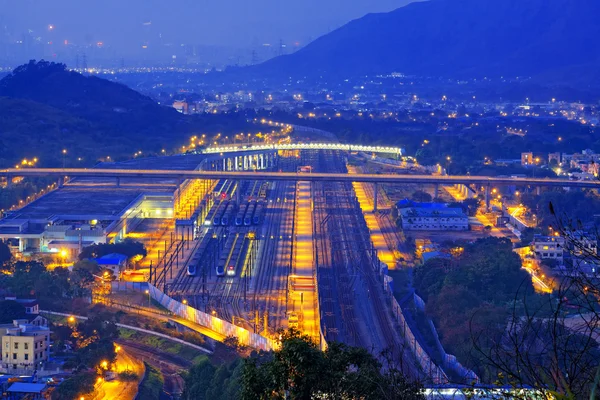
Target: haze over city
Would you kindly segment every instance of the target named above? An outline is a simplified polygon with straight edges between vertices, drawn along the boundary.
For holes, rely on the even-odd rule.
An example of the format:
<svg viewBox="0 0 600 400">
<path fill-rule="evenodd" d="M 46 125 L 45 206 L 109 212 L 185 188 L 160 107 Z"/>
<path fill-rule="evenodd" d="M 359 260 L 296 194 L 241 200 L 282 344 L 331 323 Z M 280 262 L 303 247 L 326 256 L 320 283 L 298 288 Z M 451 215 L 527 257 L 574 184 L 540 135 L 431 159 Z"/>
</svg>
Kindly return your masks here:
<svg viewBox="0 0 600 400">
<path fill-rule="evenodd" d="M 171 55 L 180 54 L 178 47 L 185 46 L 211 47 L 214 51 L 199 59 L 202 63 L 234 63 L 239 58 L 247 59 L 253 50 L 261 53 L 262 58 L 293 52 L 321 35 L 339 27 L 351 20 L 372 12 L 386 12 L 406 4 L 409 0 L 382 0 L 374 2 L 330 0 L 323 2 L 311 0 L 297 1 L 260 0 L 256 1 L 232 0 L 218 2 L 183 0 L 174 5 L 168 2 L 157 0 L 144 1 L 140 0 L 127 1 L 109 0 L 101 2 L 81 2 L 70 0 L 59 0 L 48 2 L 33 0 L 1 0 L 0 5 L 0 43 L 5 46 L 29 35 L 46 43 L 51 41 L 59 45 L 55 52 L 60 59 L 65 42 L 78 46 L 101 44 L 111 50 L 100 58 L 105 65 L 110 57 L 117 59 L 123 58 L 135 64 L 144 59 L 148 63 L 171 62 Z M 20 57 L 33 56 L 31 50 Z M 6 57 L 0 49 L 0 62 Z M 285 47 L 279 50 L 280 42 Z"/>
</svg>

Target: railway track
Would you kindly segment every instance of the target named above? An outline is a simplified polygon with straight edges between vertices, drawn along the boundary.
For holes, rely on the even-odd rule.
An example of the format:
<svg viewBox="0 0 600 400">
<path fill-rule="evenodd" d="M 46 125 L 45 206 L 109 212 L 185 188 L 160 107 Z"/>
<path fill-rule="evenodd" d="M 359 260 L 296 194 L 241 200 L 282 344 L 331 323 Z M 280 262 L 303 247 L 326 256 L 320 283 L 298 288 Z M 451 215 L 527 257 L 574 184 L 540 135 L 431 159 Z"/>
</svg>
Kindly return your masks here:
<svg viewBox="0 0 600 400">
<path fill-rule="evenodd" d="M 379 277 L 379 265 L 363 214 L 351 183 L 324 183 L 315 185 L 318 189 L 315 195 L 315 227 L 318 239 L 319 275 L 319 289 L 322 311 L 322 325 L 329 326 L 337 320 L 335 333 L 328 327 L 326 335 L 327 340 L 342 340 L 349 344 L 367 347 L 379 356 L 386 350 L 394 361 L 400 361 L 405 365 L 414 365 L 412 357 L 403 350 L 402 341 L 395 331 Z M 319 172 L 347 172 L 343 158 L 337 154 L 322 154 L 317 165 Z M 407 372 L 417 378 L 417 368 L 408 367 Z M 329 303 L 337 301 L 340 306 L 338 310 Z M 366 193 L 373 198 L 373 187 Z M 380 360 L 385 363 L 388 359 L 383 355 Z"/>
<path fill-rule="evenodd" d="M 290 232 L 285 232 L 290 220 L 290 213 L 289 206 L 285 200 L 289 194 L 290 182 L 276 182 L 271 198 L 272 202 L 268 203 L 266 219 L 268 222 L 263 234 L 264 243 L 261 247 L 260 261 L 257 270 L 256 280 L 253 289 L 252 310 L 258 310 L 263 316 L 266 311 L 269 316 L 276 316 L 269 325 L 271 331 L 279 327 L 282 318 L 281 309 L 282 292 L 286 289 L 282 283 L 283 279 L 289 272 L 288 262 L 284 262 L 286 250 L 291 249 Z"/>
</svg>

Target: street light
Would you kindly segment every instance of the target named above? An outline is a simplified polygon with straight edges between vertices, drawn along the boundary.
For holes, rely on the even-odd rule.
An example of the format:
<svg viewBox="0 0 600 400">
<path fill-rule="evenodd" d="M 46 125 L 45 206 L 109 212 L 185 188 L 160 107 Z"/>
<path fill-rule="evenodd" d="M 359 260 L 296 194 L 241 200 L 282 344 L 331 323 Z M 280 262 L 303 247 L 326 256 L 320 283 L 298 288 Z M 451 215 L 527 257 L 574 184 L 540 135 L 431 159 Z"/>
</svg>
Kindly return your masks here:
<svg viewBox="0 0 600 400">
<path fill-rule="evenodd" d="M 145 292 L 148 296 L 148 306 L 150 309 L 151 305 L 151 300 L 150 291 L 147 289 L 146 288 Z"/>
</svg>

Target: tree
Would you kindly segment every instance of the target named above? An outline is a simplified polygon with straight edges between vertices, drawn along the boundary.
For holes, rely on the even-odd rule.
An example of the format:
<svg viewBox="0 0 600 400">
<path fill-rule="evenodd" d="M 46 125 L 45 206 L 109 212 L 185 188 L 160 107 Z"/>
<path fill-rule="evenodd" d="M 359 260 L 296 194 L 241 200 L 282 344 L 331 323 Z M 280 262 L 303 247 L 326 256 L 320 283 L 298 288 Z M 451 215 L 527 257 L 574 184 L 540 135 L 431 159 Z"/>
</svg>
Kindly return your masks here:
<svg viewBox="0 0 600 400">
<path fill-rule="evenodd" d="M 567 207 L 562 215 L 555 211 L 556 204 L 548 203 L 548 212 L 555 217 L 555 231 L 565 240 L 564 249 L 574 261 L 567 274 L 556 274 L 547 282 L 552 291 L 551 295 L 537 296 L 535 302 L 520 288 L 516 291 L 515 300 L 520 300 L 507 320 L 502 335 L 491 335 L 487 333 L 471 333 L 475 348 L 488 368 L 496 370 L 498 384 L 514 387 L 531 386 L 547 397 L 565 399 L 598 399 L 600 388 L 600 351 L 597 339 L 600 334 L 600 309 L 597 302 L 600 297 L 600 285 L 593 267 L 600 264 L 600 255 L 589 246 L 590 238 L 598 238 L 597 233 L 584 233 L 582 222 L 569 218 L 576 210 Z"/>
<path fill-rule="evenodd" d="M 426 302 L 426 313 L 431 316 L 439 330 L 440 338 L 445 349 L 456 356 L 467 367 L 473 370 L 483 379 L 489 381 L 493 374 L 481 362 L 481 355 L 473 351 L 472 334 L 480 335 L 484 332 L 494 337 L 502 333 L 505 327 L 503 323 L 521 298 L 515 300 L 515 292 L 522 287 L 522 294 L 534 299 L 533 288 L 530 277 L 521 267 L 521 262 L 517 254 L 513 252 L 511 240 L 488 237 L 464 246 L 464 251 L 451 262 L 443 259 L 431 259 L 414 270 L 414 284 L 418 293 Z"/>
<path fill-rule="evenodd" d="M 215 367 L 208 358 L 204 358 L 197 364 L 193 366 L 185 376 L 185 387 L 182 396 L 183 399 L 188 399 L 209 400 L 221 398 L 221 396 L 225 391 L 225 387 L 221 387 L 220 390 L 214 390 L 216 374 L 219 369 L 219 380 L 224 381 L 231 376 L 231 372 L 225 367 Z"/>
<path fill-rule="evenodd" d="M 96 382 L 96 375 L 92 372 L 83 372 L 75 375 L 66 380 L 58 386 L 54 392 L 52 392 L 52 400 L 68 400 L 77 399 L 84 395 L 94 392 L 94 385 Z"/>
<path fill-rule="evenodd" d="M 0 301 L 0 324 L 12 323 L 13 320 L 25 317 L 25 307 L 21 304 L 15 301 L 9 300 Z"/>
<path fill-rule="evenodd" d="M 466 207 L 466 211 L 469 216 L 474 216 L 476 213 L 478 209 L 480 204 L 480 200 L 476 198 L 467 198 L 469 199 L 465 199 L 462 203 Z"/>
<path fill-rule="evenodd" d="M 431 202 L 432 200 L 432 196 L 428 193 L 421 190 L 417 190 L 411 195 L 411 199 L 415 201 L 424 203 Z"/>
<path fill-rule="evenodd" d="M 14 266 L 14 271 L 10 285 L 12 291 L 16 296 L 26 297 L 35 295 L 35 283 L 39 277 L 43 275 L 46 271 L 45 267 L 42 263 L 35 261 L 26 262 L 18 261 Z"/>
<path fill-rule="evenodd" d="M 89 319 L 78 323 L 73 334 L 75 340 L 76 356 L 77 365 L 84 365 L 89 368 L 96 368 L 101 362 L 106 361 L 110 364 L 116 359 L 116 354 L 114 346 L 114 340 L 118 338 L 119 332 L 117 327 L 108 314 L 101 312 L 92 315 Z M 92 314 L 96 311 L 92 309 Z"/>
<path fill-rule="evenodd" d="M 84 247 L 79 255 L 79 260 L 98 258 L 108 254 L 115 253 L 122 254 L 130 258 L 131 258 L 137 255 L 146 256 L 147 254 L 143 244 L 126 238 L 123 242 L 111 244 L 102 243 Z"/>
<path fill-rule="evenodd" d="M 0 241 L 0 268 L 5 266 L 12 258 L 12 255 L 9 248 L 7 244 L 2 241 Z"/>
<path fill-rule="evenodd" d="M 326 398 L 397 399 L 422 399 L 419 384 L 410 382 L 395 368 L 390 368 L 383 374 L 379 361 L 363 348 L 350 347 L 340 343 L 330 343 L 327 351 L 321 351 L 310 338 L 292 329 L 286 332 L 281 332 L 280 347 L 272 352 L 254 354 L 250 358 L 245 360 L 242 375 L 241 399 L 281 399 L 285 398 L 298 399 Z"/>
</svg>

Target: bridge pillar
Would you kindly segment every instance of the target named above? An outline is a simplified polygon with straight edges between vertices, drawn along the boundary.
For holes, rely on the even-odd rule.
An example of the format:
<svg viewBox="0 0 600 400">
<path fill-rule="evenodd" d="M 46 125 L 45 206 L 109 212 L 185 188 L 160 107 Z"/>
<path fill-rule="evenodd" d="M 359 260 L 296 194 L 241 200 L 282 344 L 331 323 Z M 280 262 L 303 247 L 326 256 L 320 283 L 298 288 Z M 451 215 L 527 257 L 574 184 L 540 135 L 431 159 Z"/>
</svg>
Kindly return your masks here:
<svg viewBox="0 0 600 400">
<path fill-rule="evenodd" d="M 58 187 L 61 188 L 64 186 L 64 182 L 65 178 L 62 176 L 58 178 Z"/>
<path fill-rule="evenodd" d="M 542 187 L 538 186 L 536 188 L 536 193 L 539 197 L 541 194 L 541 188 Z"/>
<path fill-rule="evenodd" d="M 223 160 L 222 171 L 226 171 L 226 159 L 224 158 Z"/>
<path fill-rule="evenodd" d="M 489 183 L 485 188 L 485 196 L 486 210 L 487 212 L 490 208 L 490 201 L 491 187 Z"/>
<path fill-rule="evenodd" d="M 246 170 L 248 169 L 248 157 L 249 156 L 245 155 L 243 157 L 243 169 Z"/>
<path fill-rule="evenodd" d="M 235 162 L 235 168 L 234 166 L 235 171 L 238 171 L 239 165 L 238 160 L 238 156 L 235 156 L 234 160 Z"/>
<path fill-rule="evenodd" d="M 373 213 L 377 213 L 378 209 L 378 184 L 376 183 L 374 183 L 374 194 L 373 209 Z"/>
<path fill-rule="evenodd" d="M 434 199 L 438 198 L 439 194 L 439 184 L 435 184 L 434 189 L 434 195 L 433 199 Z"/>
<path fill-rule="evenodd" d="M 120 185 L 120 177 L 117 177 L 116 180 L 116 187 L 118 187 L 119 189 Z"/>
<path fill-rule="evenodd" d="M 259 162 L 260 168 L 262 170 L 266 169 L 264 167 L 264 156 L 265 155 L 261 154 L 259 156 L 260 164 Z"/>
<path fill-rule="evenodd" d="M 6 177 L 6 186 L 7 188 L 11 188 L 13 184 L 13 178 L 11 174 L 7 174 Z"/>
</svg>

